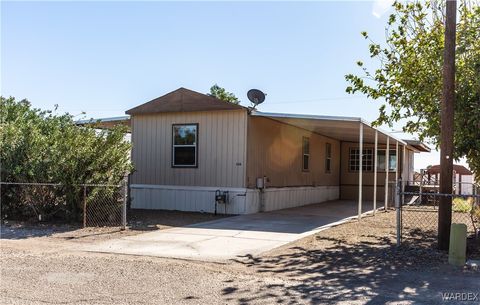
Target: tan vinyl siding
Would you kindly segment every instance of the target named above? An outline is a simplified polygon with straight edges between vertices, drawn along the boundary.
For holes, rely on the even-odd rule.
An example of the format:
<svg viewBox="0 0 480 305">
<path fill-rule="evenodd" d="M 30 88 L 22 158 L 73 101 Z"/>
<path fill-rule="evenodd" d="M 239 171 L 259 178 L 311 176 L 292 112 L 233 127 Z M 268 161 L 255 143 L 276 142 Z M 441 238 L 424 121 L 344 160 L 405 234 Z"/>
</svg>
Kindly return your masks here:
<svg viewBox="0 0 480 305">
<path fill-rule="evenodd" d="M 339 141 L 296 127 L 263 117 L 248 117 L 247 171 L 247 187 L 255 187 L 257 177 L 267 176 L 270 181 L 266 183 L 268 187 L 308 186 L 331 186 L 339 184 L 339 163 L 340 145 Z M 302 137 L 309 137 L 310 146 L 309 171 L 302 171 Z M 331 172 L 326 174 L 325 167 L 326 142 L 331 143 L 332 155 Z"/>
<path fill-rule="evenodd" d="M 229 110 L 227 111 L 195 112 L 185 112 L 133 115 L 132 120 L 132 139 L 133 145 L 132 158 L 136 171 L 133 173 L 131 183 L 138 184 L 173 185 L 198 186 L 235 187 L 244 187 L 245 179 L 245 167 L 246 125 L 247 115 L 245 110 Z M 189 123 L 198 123 L 198 134 L 197 145 L 198 155 L 197 160 L 198 168 L 172 168 L 172 124 L 187 124 Z"/>
</svg>

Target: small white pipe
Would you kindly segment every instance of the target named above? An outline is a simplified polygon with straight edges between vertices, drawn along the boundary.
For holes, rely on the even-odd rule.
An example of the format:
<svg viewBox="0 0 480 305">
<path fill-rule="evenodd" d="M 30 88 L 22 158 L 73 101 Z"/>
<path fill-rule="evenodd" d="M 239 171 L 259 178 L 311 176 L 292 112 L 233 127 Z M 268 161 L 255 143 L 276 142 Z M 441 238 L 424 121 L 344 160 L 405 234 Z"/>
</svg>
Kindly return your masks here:
<svg viewBox="0 0 480 305">
<path fill-rule="evenodd" d="M 388 205 L 388 192 L 389 172 L 389 150 L 390 146 L 389 137 L 387 136 L 386 150 L 385 157 L 385 188 L 384 186 L 385 192 L 385 196 L 384 207 L 385 211 L 387 211 Z"/>
<path fill-rule="evenodd" d="M 362 202 L 363 174 L 363 125 L 360 121 L 359 143 L 359 179 L 358 208 L 358 219 L 361 219 L 362 209 Z"/>
<path fill-rule="evenodd" d="M 374 179 L 373 206 L 373 214 L 375 215 L 377 207 L 377 175 L 378 163 L 377 159 L 378 149 L 378 132 L 379 131 L 375 130 L 375 138 L 374 157 Z"/>
</svg>

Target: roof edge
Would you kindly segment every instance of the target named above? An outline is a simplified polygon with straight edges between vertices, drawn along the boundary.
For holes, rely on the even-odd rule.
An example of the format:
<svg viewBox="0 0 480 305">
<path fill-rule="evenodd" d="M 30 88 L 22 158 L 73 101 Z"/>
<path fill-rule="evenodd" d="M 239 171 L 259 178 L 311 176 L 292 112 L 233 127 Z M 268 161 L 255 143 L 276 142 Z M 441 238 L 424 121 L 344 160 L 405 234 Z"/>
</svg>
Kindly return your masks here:
<svg viewBox="0 0 480 305">
<path fill-rule="evenodd" d="M 240 110 L 242 109 L 247 110 L 248 108 L 239 104 L 235 104 L 215 97 L 208 94 L 203 93 L 192 90 L 182 87 L 146 102 L 125 111 L 125 114 L 129 115 L 144 114 L 149 114 L 169 112 L 178 112 L 176 111 L 145 111 L 144 108 L 155 103 L 162 102 L 162 100 L 167 98 L 176 94 L 180 94 L 182 101 L 185 94 L 200 96 L 204 96 L 202 98 L 208 99 L 212 102 L 219 104 L 220 103 L 224 103 L 229 106 L 226 107 L 222 106 L 217 110 Z M 183 105 L 179 112 L 193 112 L 198 110 L 183 109 Z M 206 111 L 213 111 L 218 109 L 206 109 Z M 221 109 L 223 107 L 226 109 Z"/>
<path fill-rule="evenodd" d="M 92 118 L 90 119 L 86 119 L 78 120 L 74 122 L 77 125 L 81 125 L 98 123 L 113 122 L 121 122 L 125 121 L 130 120 L 130 116 L 128 115 L 126 116 L 110 117 L 104 118 L 100 118 L 96 119 Z"/>
<path fill-rule="evenodd" d="M 429 146 L 422 142 L 418 140 L 412 140 L 404 139 L 403 142 L 404 140 L 407 144 L 415 149 L 419 152 L 431 152 L 431 148 Z"/>
<path fill-rule="evenodd" d="M 333 121 L 354 122 L 358 122 L 383 134 L 388 137 L 389 137 L 402 144 L 407 145 L 407 143 L 393 135 L 377 127 L 373 127 L 370 122 L 365 120 L 360 117 L 354 117 L 336 116 L 316 115 L 296 114 L 280 113 L 262 112 L 254 110 L 250 114 L 254 116 L 268 117 L 273 118 L 282 118 L 303 119 L 320 120 L 329 121 L 327 120 Z"/>
</svg>

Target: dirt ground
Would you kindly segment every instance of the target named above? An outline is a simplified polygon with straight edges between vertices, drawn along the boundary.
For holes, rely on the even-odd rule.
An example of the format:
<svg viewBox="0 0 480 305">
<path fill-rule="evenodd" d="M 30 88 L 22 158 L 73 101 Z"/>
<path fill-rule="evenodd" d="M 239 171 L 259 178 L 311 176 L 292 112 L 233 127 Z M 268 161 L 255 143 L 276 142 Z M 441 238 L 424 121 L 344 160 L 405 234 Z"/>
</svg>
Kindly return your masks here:
<svg viewBox="0 0 480 305">
<path fill-rule="evenodd" d="M 1 251 L 0 304 L 355 304 L 480 304 L 480 299 L 469 301 L 442 300 L 442 293 L 472 293 L 473 297 L 480 292 L 480 272 L 464 268 L 453 268 L 446 263 L 446 254 L 406 238 L 405 245 L 397 250 L 395 246 L 394 212 L 388 212 L 366 217 L 359 222 L 355 220 L 329 229 L 255 257 L 245 256 L 224 264 L 220 264 L 152 257 L 90 253 L 75 251 L 73 246 L 79 243 L 93 243 L 127 234 L 138 234 L 142 229 L 108 233 L 106 229 L 98 230 L 50 230 L 48 234 L 39 234 L 46 228 L 29 228 L 22 234 L 22 228 L 8 228 L 2 227 Z M 211 215 L 167 214 L 154 216 L 137 227 L 161 228 L 205 220 Z M 480 258 L 472 251 L 471 258 Z"/>
<path fill-rule="evenodd" d="M 205 213 L 183 212 L 174 211 L 144 210 L 137 209 L 128 212 L 128 230 L 123 230 L 119 227 L 92 227 L 82 228 L 80 224 L 46 223 L 32 223 L 16 221 L 10 221 L 2 223 L 1 238 L 10 240 L 15 239 L 21 239 L 35 237 L 52 237 L 49 239 L 42 239 L 41 241 L 49 242 L 61 239 L 84 243 L 96 242 L 120 237 L 140 234 L 149 231 L 162 230 L 174 227 L 179 227 L 201 222 L 211 221 L 229 216 L 221 215 L 216 215 Z"/>
</svg>

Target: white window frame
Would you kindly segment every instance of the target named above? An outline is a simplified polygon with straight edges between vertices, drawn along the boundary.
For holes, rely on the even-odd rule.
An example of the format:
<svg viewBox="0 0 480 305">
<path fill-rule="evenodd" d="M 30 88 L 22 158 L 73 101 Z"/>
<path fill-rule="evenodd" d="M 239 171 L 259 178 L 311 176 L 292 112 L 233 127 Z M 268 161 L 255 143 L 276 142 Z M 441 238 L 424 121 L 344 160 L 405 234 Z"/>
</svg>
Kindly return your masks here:
<svg viewBox="0 0 480 305">
<path fill-rule="evenodd" d="M 386 148 L 381 148 L 383 149 L 378 149 L 377 154 L 377 172 L 386 172 L 385 166 L 386 160 Z M 390 149 L 389 152 L 389 158 L 395 157 L 395 166 L 394 168 L 390 167 L 392 166 L 392 163 L 390 159 L 389 161 L 389 172 L 395 172 L 396 170 L 398 159 L 397 152 L 396 154 L 396 149 Z M 385 159 L 383 160 L 383 164 L 381 163 L 379 159 L 378 159 L 380 155 L 379 153 L 380 151 L 384 151 L 383 156 Z"/>
<path fill-rule="evenodd" d="M 325 172 L 327 173 L 331 173 L 332 163 L 332 147 L 331 143 L 327 142 L 326 141 L 325 148 Z M 329 168 L 326 166 L 329 165 Z"/>
<path fill-rule="evenodd" d="M 307 172 L 309 171 L 310 165 L 310 138 L 306 137 L 302 137 L 302 171 Z M 308 167 L 305 167 L 305 158 L 306 156 L 308 160 L 307 163 Z M 306 152 L 306 147 L 305 143 L 307 143 L 308 147 L 308 149 Z"/>
<path fill-rule="evenodd" d="M 199 124 L 197 123 L 187 123 L 185 124 L 172 124 L 172 167 L 175 168 L 197 168 L 198 166 L 198 132 Z M 190 127 L 192 126 L 196 127 L 195 128 L 195 144 L 175 144 L 175 127 Z M 175 148 L 177 148 L 178 147 L 194 147 L 195 149 L 195 162 L 193 165 L 189 164 L 185 165 L 186 164 L 175 164 Z"/>
</svg>

